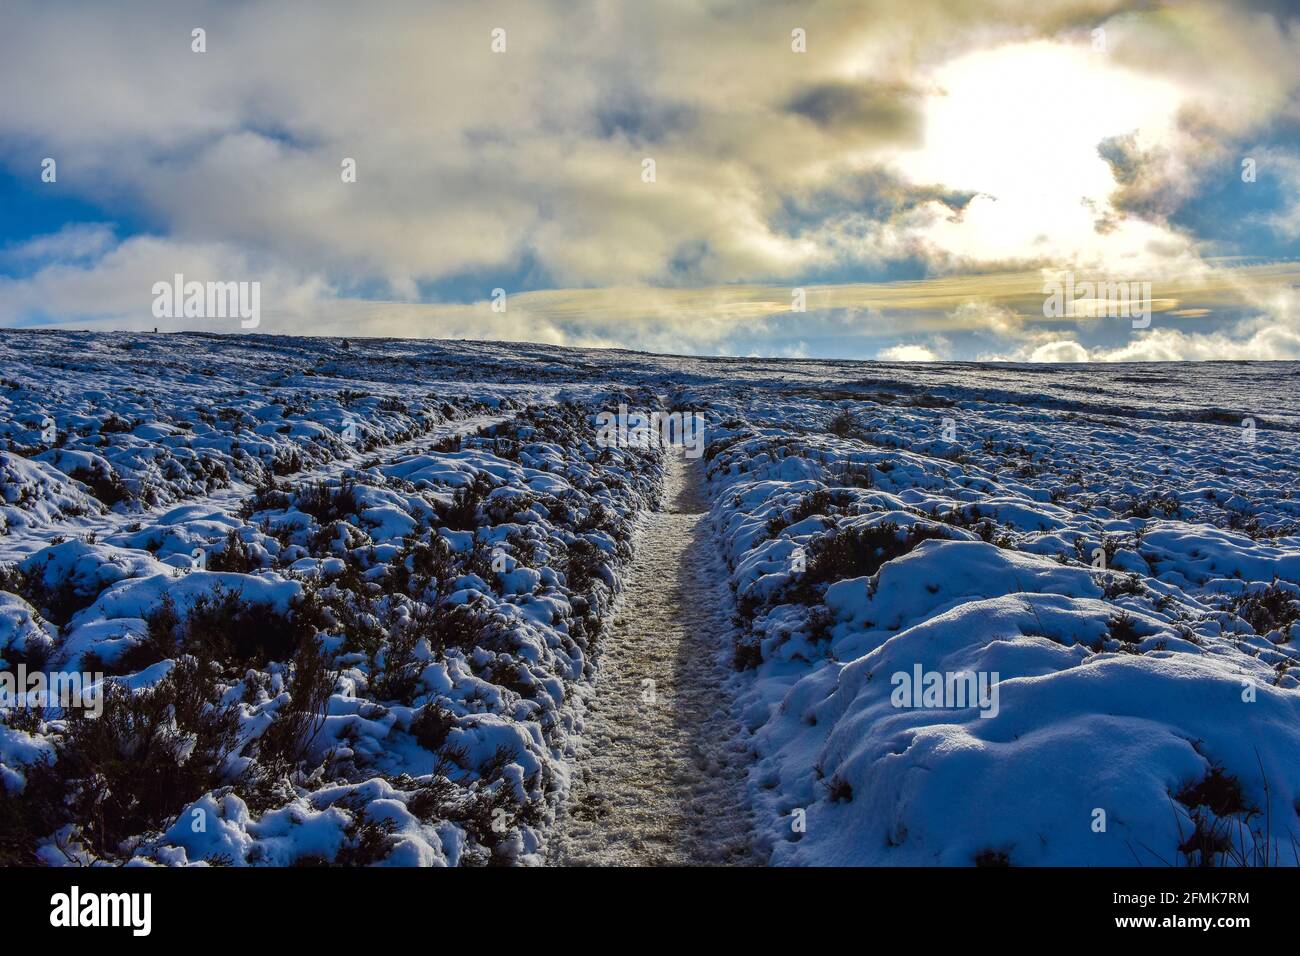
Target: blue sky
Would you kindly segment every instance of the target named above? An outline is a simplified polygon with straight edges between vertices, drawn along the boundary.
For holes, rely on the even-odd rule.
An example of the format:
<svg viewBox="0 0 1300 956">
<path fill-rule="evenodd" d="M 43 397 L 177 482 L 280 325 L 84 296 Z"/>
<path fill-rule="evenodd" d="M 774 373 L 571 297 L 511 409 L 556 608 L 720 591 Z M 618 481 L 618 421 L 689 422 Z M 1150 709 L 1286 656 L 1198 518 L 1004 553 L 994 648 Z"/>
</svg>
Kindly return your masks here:
<svg viewBox="0 0 1300 956">
<path fill-rule="evenodd" d="M 394 2 L 376 10 L 343 3 L 15 3 L 0 13 L 0 82 L 15 93 L 0 104 L 0 324 L 240 331 L 217 319 L 155 319 L 151 287 L 181 272 L 188 280 L 261 283 L 264 332 L 498 338 L 692 353 L 905 359 L 1107 360 L 1300 357 L 1300 97 L 1300 21 L 1285 3 L 923 0 L 865 11 L 860 3 L 789 4 L 732 0 L 660 6 L 557 2 Z M 1150 284 L 1152 323 L 1143 329 L 1111 316 L 1064 321 L 1043 317 L 1043 282 L 1063 275 Z M 57 160 L 57 182 L 41 182 L 44 158 Z M 356 160 L 355 183 L 339 174 L 345 160 Z M 504 312 L 489 304 L 496 288 L 506 291 Z M 494 29 L 506 30 L 506 49 L 492 49 Z"/>
<path fill-rule="evenodd" d="M 45 184 L 40 181 L 39 174 L 23 176 L 8 170 L 0 171 L 0 249 L 15 250 L 36 239 L 56 233 L 71 224 L 103 224 L 123 238 L 141 231 L 141 227 L 132 221 L 126 210 L 105 208 L 69 189 L 61 189 L 55 184 Z M 15 261 L 5 261 L 4 274 L 10 276 L 28 274 L 43 265 L 39 260 Z"/>
</svg>

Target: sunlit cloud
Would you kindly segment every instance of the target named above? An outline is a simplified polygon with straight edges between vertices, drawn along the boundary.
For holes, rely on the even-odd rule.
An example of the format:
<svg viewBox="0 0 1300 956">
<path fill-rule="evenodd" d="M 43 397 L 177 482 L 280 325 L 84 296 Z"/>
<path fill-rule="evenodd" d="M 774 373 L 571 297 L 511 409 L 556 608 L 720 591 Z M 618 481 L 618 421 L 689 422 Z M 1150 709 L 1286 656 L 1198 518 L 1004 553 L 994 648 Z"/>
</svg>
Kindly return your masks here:
<svg viewBox="0 0 1300 956">
<path fill-rule="evenodd" d="M 16 2 L 0 34 L 0 83 L 19 94 L 0 102 L 0 162 L 26 215 L 0 230 L 0 322 L 152 329 L 148 289 L 175 273 L 263 282 L 264 332 L 499 338 L 707 353 L 1080 360 L 1131 357 L 1291 356 L 1300 173 L 1300 27 L 1286 11 L 1206 1 L 1145 6 L 1101 0 L 924 0 L 865 12 L 859 4 L 608 5 L 582 2 L 396 2 L 364 11 L 351 4 L 198 4 L 180 11 L 142 4 Z M 1043 316 L 1044 276 L 1066 272 L 1152 284 L 1151 329 L 1103 318 Z M 60 159 L 58 184 L 37 183 L 44 156 Z M 191 53 L 188 30 L 203 21 L 210 52 Z M 497 25 L 509 31 L 509 50 L 494 55 L 487 40 Z M 496 287 L 508 296 L 504 314 L 487 304 Z M 791 49 L 792 28 L 806 31 L 806 53 Z M 339 179 L 343 159 L 355 160 L 356 182 Z"/>
</svg>

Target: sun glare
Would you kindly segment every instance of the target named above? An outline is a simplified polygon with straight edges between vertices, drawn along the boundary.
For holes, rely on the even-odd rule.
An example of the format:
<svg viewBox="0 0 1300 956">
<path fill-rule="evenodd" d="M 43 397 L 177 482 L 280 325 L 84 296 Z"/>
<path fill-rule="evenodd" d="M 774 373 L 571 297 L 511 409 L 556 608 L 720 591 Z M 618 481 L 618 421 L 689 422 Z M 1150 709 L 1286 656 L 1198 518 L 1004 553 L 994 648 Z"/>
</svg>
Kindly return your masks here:
<svg viewBox="0 0 1300 956">
<path fill-rule="evenodd" d="M 1140 150 L 1169 141 L 1182 95 L 1174 84 L 1110 64 L 1104 53 L 1058 43 L 1033 42 L 969 54 L 940 68 L 933 77 L 936 91 L 925 104 L 925 138 L 922 148 L 899 157 L 903 170 L 916 183 L 941 183 L 979 193 L 961 222 L 936 230 L 935 236 L 957 254 L 1019 258 L 1043 253 L 1084 254 L 1097 246 L 1095 223 L 1109 208 L 1108 197 L 1116 186 L 1115 174 L 1097 148 L 1110 137 L 1135 133 Z"/>
</svg>

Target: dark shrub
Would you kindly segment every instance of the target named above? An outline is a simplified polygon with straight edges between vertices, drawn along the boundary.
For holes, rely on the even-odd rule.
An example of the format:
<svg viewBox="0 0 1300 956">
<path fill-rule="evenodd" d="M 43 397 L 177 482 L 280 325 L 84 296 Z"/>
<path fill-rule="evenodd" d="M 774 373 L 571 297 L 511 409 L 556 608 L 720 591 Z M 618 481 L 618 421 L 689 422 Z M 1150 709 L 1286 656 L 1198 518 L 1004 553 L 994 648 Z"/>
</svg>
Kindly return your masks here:
<svg viewBox="0 0 1300 956">
<path fill-rule="evenodd" d="M 246 520 L 258 512 L 268 510 L 278 510 L 288 508 L 291 502 L 291 497 L 288 492 L 280 488 L 272 478 L 257 485 L 252 496 L 242 503 L 239 514 Z"/>
<path fill-rule="evenodd" d="M 474 530 L 480 523 L 479 512 L 480 508 L 493 488 L 492 480 L 483 472 L 476 474 L 471 484 L 456 490 L 450 504 L 440 504 L 436 505 L 440 524 L 452 530 Z"/>
<path fill-rule="evenodd" d="M 207 570 L 221 572 L 249 573 L 261 566 L 255 559 L 236 530 L 232 529 L 228 533 L 222 550 L 210 553 L 207 559 Z"/>
<path fill-rule="evenodd" d="M 311 594 L 301 599 L 284 615 L 270 605 L 246 601 L 239 590 L 231 591 L 218 584 L 209 592 L 200 596 L 183 616 L 178 614 L 174 601 L 167 594 L 147 619 L 148 637 L 139 650 L 146 655 L 157 654 L 156 660 L 174 656 L 178 652 L 193 654 L 202 659 L 243 667 L 291 659 L 303 644 L 314 636 L 321 619 L 319 605 Z"/>
<path fill-rule="evenodd" d="M 1113 574 L 1107 576 L 1101 582 L 1103 594 L 1106 598 L 1111 599 L 1124 595 L 1139 595 L 1145 592 L 1146 588 L 1142 583 L 1138 575 L 1134 574 L 1121 575 Z"/>
<path fill-rule="evenodd" d="M 566 545 L 566 580 L 570 590 L 582 594 L 587 594 L 591 592 L 596 581 L 603 581 L 603 571 L 607 557 L 604 551 L 593 542 L 585 538 L 578 538 Z"/>
<path fill-rule="evenodd" d="M 1126 508 L 1121 512 L 1121 516 L 1127 516 L 1148 519 L 1158 514 L 1166 518 L 1178 517 L 1182 506 L 1180 501 L 1171 494 L 1154 491 L 1143 497 L 1134 497 Z"/>
<path fill-rule="evenodd" d="M 110 467 L 100 471 L 93 471 L 83 468 L 77 468 L 70 473 L 70 477 L 87 486 L 95 497 L 109 507 L 122 502 L 132 500 L 133 497 L 116 471 Z"/>
<path fill-rule="evenodd" d="M 369 817 L 364 809 L 359 809 L 344 831 L 345 842 L 333 861 L 333 865 L 352 867 L 373 866 L 383 861 L 397 844 L 397 840 L 392 835 L 395 826 L 390 819 L 376 820 Z"/>
<path fill-rule="evenodd" d="M 360 510 L 360 504 L 356 496 L 356 484 L 351 478 L 345 477 L 334 487 L 324 481 L 310 483 L 298 492 L 293 504 L 298 510 L 310 515 L 323 525 L 355 515 Z"/>
<path fill-rule="evenodd" d="M 459 573 L 450 547 L 445 540 L 435 535 L 427 542 L 408 540 L 401 551 L 389 566 L 388 589 L 392 592 L 402 593 L 418 600 L 428 599 L 434 602 L 446 592 L 450 583 Z"/>
<path fill-rule="evenodd" d="M 264 776 L 276 777 L 289 772 L 298 765 L 324 724 L 327 706 L 338 675 L 323 655 L 315 638 L 306 641 L 295 656 L 293 664 L 293 676 L 289 686 L 290 700 L 277 713 L 274 719 L 257 741 L 258 773 Z"/>
<path fill-rule="evenodd" d="M 64 783 L 56 772 L 53 760 L 43 759 L 20 768 L 26 780 L 23 790 L 11 789 L 0 776 L 0 866 L 33 865 L 40 863 L 35 852 L 41 841 L 66 824 L 68 815 L 64 802 Z M 11 712 L 8 725 L 13 726 Z"/>
<path fill-rule="evenodd" d="M 1110 638 L 1118 641 L 1124 645 L 1137 645 L 1142 639 L 1131 616 L 1126 611 L 1112 616 L 1108 619 L 1108 630 Z"/>
<path fill-rule="evenodd" d="M 421 747 L 433 753 L 440 751 L 456 721 L 455 715 L 451 711 L 435 702 L 431 702 L 420 709 L 413 718 L 409 730 Z"/>
<path fill-rule="evenodd" d="M 1248 814 L 1252 812 L 1246 805 L 1240 780 L 1236 777 L 1227 773 L 1224 768 L 1212 765 L 1206 776 L 1199 781 L 1188 784 L 1181 788 L 1175 799 L 1188 808 L 1205 807 L 1219 817 L 1235 814 Z"/>
<path fill-rule="evenodd" d="M 757 640 L 751 636 L 736 639 L 733 655 L 733 665 L 736 670 L 742 671 L 758 667 L 762 662 L 761 646 Z"/>
<path fill-rule="evenodd" d="M 849 439 L 855 436 L 859 430 L 859 426 L 855 417 L 848 408 L 843 408 L 831 418 L 827 426 L 827 431 L 841 438 Z"/>
<path fill-rule="evenodd" d="M 1250 832 L 1251 845 L 1247 845 L 1245 837 L 1247 830 L 1241 823 L 1260 811 L 1247 805 L 1240 780 L 1220 767 L 1212 765 L 1206 776 L 1199 781 L 1183 786 L 1174 798 L 1187 809 L 1193 828 L 1178 848 L 1188 866 L 1212 867 L 1230 863 L 1237 865 L 1269 864 L 1270 840 L 1265 836 L 1262 846 L 1258 834 Z"/>
<path fill-rule="evenodd" d="M 1266 587 L 1247 591 L 1226 603 L 1223 608 L 1244 619 L 1258 635 L 1264 635 L 1276 630 L 1282 633 L 1284 642 L 1290 640 L 1294 624 L 1300 617 L 1300 603 L 1292 593 L 1274 581 Z"/>
<path fill-rule="evenodd" d="M 46 568 L 36 565 L 26 572 L 14 565 L 7 565 L 0 573 L 0 587 L 21 596 L 47 620 L 59 626 L 66 624 L 76 613 L 94 602 L 99 592 L 96 587 L 84 588 L 72 577 L 67 575 L 56 576 L 54 584 L 47 583 Z M 52 552 L 46 552 L 46 561 L 52 560 L 54 556 Z M 29 667 L 34 662 L 28 658 Z"/>
<path fill-rule="evenodd" d="M 103 714 L 95 719 L 74 710 L 54 768 L 67 795 L 68 820 L 77 824 L 83 837 L 99 856 L 112 858 L 127 837 L 164 828 L 186 804 L 222 784 L 221 768 L 238 747 L 239 711 L 236 705 L 223 705 L 213 669 L 191 658 L 182 659 L 155 688 L 134 693 L 114 680 L 106 683 Z"/>
<path fill-rule="evenodd" d="M 828 489 L 819 489 L 804 495 L 796 506 L 792 509 L 788 520 L 789 524 L 796 524 L 815 515 L 828 515 L 834 513 L 836 503 L 836 499 Z"/>
<path fill-rule="evenodd" d="M 874 474 L 870 464 L 845 461 L 842 466 L 833 472 L 834 479 L 838 484 L 849 487 L 868 489 L 875 487 Z"/>
<path fill-rule="evenodd" d="M 273 475 L 280 476 L 290 475 L 302 470 L 305 466 L 300 452 L 295 448 L 288 451 L 278 452 L 272 460 L 270 467 Z"/>
<path fill-rule="evenodd" d="M 945 538 L 943 532 L 936 528 L 918 525 L 902 530 L 894 522 L 882 522 L 872 526 L 842 528 L 814 539 L 808 549 L 807 570 L 796 586 L 795 598 L 809 604 L 816 599 L 815 586 L 849 578 L 874 575 L 886 562 L 908 554 L 925 540 Z"/>
<path fill-rule="evenodd" d="M 100 424 L 99 429 L 99 434 L 127 433 L 133 430 L 133 424 L 128 420 L 112 411 Z"/>
</svg>

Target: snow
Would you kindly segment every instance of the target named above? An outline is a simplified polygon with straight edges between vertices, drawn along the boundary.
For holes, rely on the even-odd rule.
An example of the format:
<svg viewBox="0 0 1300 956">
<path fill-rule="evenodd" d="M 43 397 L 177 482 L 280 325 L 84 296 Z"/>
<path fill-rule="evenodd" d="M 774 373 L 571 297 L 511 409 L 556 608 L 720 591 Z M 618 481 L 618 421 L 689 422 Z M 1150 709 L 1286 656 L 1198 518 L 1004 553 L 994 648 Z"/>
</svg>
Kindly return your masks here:
<svg viewBox="0 0 1300 956">
<path fill-rule="evenodd" d="M 634 518 L 654 502 L 661 465 L 653 452 L 598 448 L 590 421 L 610 401 L 601 388 L 541 384 L 523 361 L 512 383 L 486 382 L 453 366 L 396 355 L 337 354 L 332 344 L 300 340 L 252 352 L 232 340 L 182 336 L 172 362 L 141 370 L 109 337 L 59 333 L 35 348 L 0 334 L 0 362 L 10 374 L 0 404 L 12 413 L 3 487 L 9 506 L 0 554 L 10 560 L 0 612 L 0 654 L 6 663 L 42 659 L 50 669 L 100 668 L 135 695 L 164 693 L 185 654 L 217 654 L 217 682 L 207 708 L 234 709 L 235 748 L 213 772 L 215 788 L 185 795 L 152 828 L 99 847 L 71 822 L 30 850 L 39 859 L 194 865 L 282 865 L 309 860 L 425 865 L 541 862 L 545 835 L 564 797 L 581 705 L 576 692 L 594 676 L 597 637 L 623 584 Z M 299 632 L 312 633 L 334 673 L 289 774 L 263 765 L 265 741 L 296 712 Z M 48 714 L 28 732 L 5 725 L 0 765 L 6 792 L 21 793 L 30 762 L 70 746 L 70 726 L 61 714 Z M 191 615 L 238 615 L 198 645 L 185 635 Z M 198 760 L 198 736 L 177 727 L 179 764 Z M 46 416 L 58 423 L 57 447 L 39 448 L 43 435 L 25 424 Z M 341 432 L 353 420 L 360 440 L 349 446 Z M 86 390 L 87 373 L 105 387 Z M 472 492 L 467 512 L 456 493 Z M 90 781 L 64 783 L 73 793 Z"/>
<path fill-rule="evenodd" d="M 0 344 L 0 655 L 4 668 L 101 669 L 140 701 L 164 692 L 204 655 L 216 655 L 200 712 L 233 714 L 233 747 L 202 776 L 203 746 L 179 701 L 172 704 L 178 792 L 156 819 L 107 846 L 69 819 L 28 846 L 31 859 L 147 865 L 285 865 L 298 862 L 440 865 L 574 861 L 768 862 L 780 865 L 1156 865 L 1200 862 L 1193 833 L 1219 841 L 1216 863 L 1295 862 L 1290 834 L 1300 834 L 1300 694 L 1291 624 L 1300 616 L 1300 406 L 1292 363 L 1087 368 L 702 359 L 489 343 L 260 337 L 2 332 Z M 596 442 L 595 418 L 622 405 L 703 413 L 708 447 L 689 473 L 655 448 L 616 448 Z M 61 761 L 76 736 L 65 714 L 6 714 L 0 722 L 0 800 L 37 799 L 36 761 Z M 976 706 L 897 694 L 913 677 L 971 675 L 991 690 Z M 308 634 L 328 665 L 318 712 L 297 698 Z M 271 755 L 296 716 L 309 716 L 300 746 L 281 765 Z M 660 511 L 666 472 L 675 491 L 690 483 L 692 508 Z M 649 671 L 668 707 L 647 713 L 638 696 Z M 193 610 L 227 617 L 214 636 L 188 620 Z M 89 779 L 60 779 L 60 799 L 86 793 Z"/>
<path fill-rule="evenodd" d="M 1147 402 L 1102 427 L 1077 412 L 1103 403 L 1085 392 L 1052 399 L 1009 404 L 956 369 L 942 385 L 936 369 L 916 370 L 939 400 L 918 407 L 894 394 L 779 402 L 762 393 L 746 402 L 697 385 L 696 400 L 714 410 L 709 458 L 715 528 L 741 613 L 736 655 L 748 676 L 735 704 L 752 736 L 751 796 L 772 863 L 796 865 L 1165 865 L 1200 861 L 1192 833 L 1217 833 L 1217 863 L 1295 862 L 1299 684 L 1286 670 L 1298 660 L 1287 621 L 1270 619 L 1258 633 L 1234 601 L 1277 594 L 1294 620 L 1300 541 L 1295 534 L 1294 409 L 1277 400 L 1280 369 L 1260 378 L 1242 419 L 1264 405 L 1279 412 L 1273 428 L 1249 445 L 1236 429 Z M 888 527 L 901 550 L 863 575 L 846 567 L 801 585 L 818 551 L 836 536 Z M 939 696 L 918 707 L 894 694 L 917 675 L 993 677 L 992 706 L 956 706 Z M 1184 395 L 1211 402 L 1219 369 L 1192 365 Z M 1208 801 L 1196 787 L 1217 776 L 1240 785 L 1240 801 Z M 1098 372 L 1098 392 L 1114 388 L 1115 372 Z M 947 426 L 957 441 L 935 437 Z"/>
</svg>

